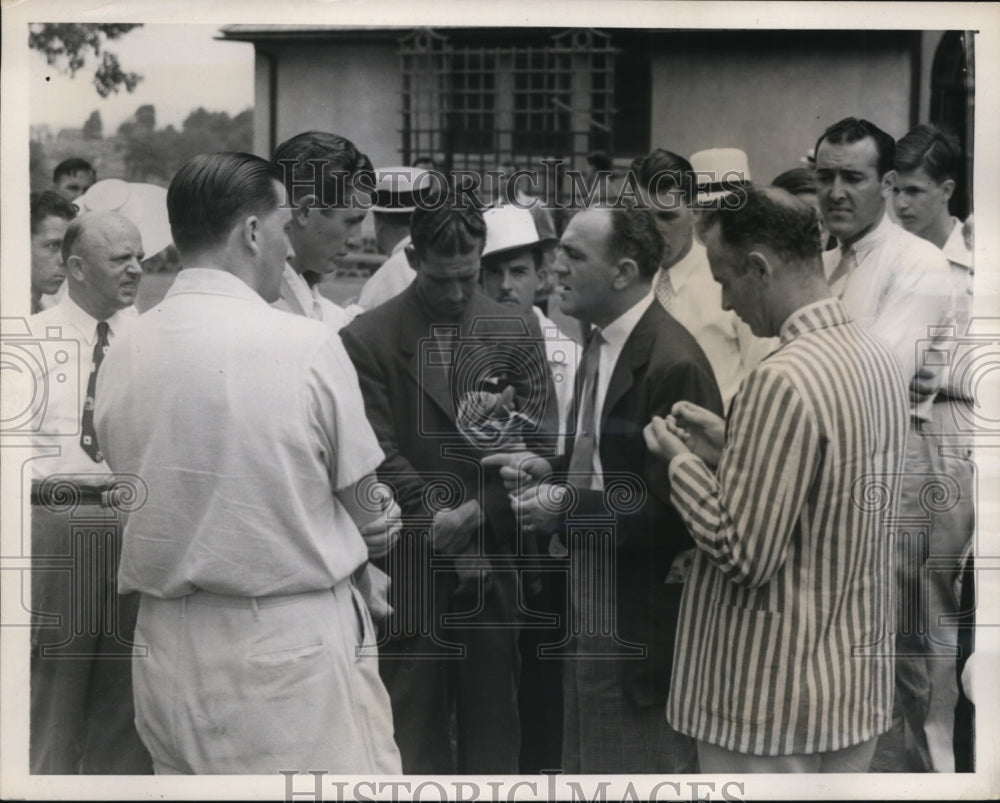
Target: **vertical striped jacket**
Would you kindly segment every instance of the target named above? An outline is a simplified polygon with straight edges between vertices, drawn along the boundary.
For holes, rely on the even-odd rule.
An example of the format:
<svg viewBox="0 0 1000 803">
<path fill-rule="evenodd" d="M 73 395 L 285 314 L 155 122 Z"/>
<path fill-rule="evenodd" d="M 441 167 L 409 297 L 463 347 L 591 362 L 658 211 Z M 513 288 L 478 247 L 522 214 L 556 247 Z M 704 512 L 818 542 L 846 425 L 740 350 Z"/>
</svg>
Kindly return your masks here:
<svg viewBox="0 0 1000 803">
<path fill-rule="evenodd" d="M 875 504 L 864 482 L 875 479 L 891 492 L 903 458 L 908 411 L 902 371 L 885 346 L 851 321 L 839 300 L 829 299 L 799 309 L 782 326 L 780 347 L 747 376 L 730 412 L 725 446 L 715 475 L 694 455 L 679 456 L 670 463 L 671 497 L 698 547 L 682 601 L 667 714 L 673 727 L 698 739 L 738 752 L 767 756 L 835 751 L 865 741 L 889 729 L 892 705 L 893 659 L 889 597 L 892 563 L 882 517 L 889 507 Z"/>
</svg>

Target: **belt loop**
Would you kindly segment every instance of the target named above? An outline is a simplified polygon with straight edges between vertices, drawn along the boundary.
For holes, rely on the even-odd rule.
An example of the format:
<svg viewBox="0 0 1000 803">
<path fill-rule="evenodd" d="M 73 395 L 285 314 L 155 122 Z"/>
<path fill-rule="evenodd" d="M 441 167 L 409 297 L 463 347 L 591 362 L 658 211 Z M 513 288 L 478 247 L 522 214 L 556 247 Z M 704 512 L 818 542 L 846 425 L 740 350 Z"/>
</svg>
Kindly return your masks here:
<svg viewBox="0 0 1000 803">
<path fill-rule="evenodd" d="M 255 621 L 260 623 L 261 617 L 258 602 L 255 597 L 251 597 L 250 600 L 251 606 L 254 616 Z"/>
</svg>

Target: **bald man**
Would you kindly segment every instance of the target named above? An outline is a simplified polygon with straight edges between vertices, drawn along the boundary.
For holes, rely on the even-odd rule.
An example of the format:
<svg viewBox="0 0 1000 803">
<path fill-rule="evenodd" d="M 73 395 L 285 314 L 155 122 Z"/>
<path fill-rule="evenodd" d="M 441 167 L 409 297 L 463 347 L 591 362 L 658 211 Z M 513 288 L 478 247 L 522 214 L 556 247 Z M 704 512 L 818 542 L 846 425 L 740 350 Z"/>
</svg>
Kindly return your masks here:
<svg viewBox="0 0 1000 803">
<path fill-rule="evenodd" d="M 47 389 L 47 402 L 40 416 L 33 469 L 32 508 L 32 623 L 30 767 L 33 774 L 138 774 L 151 772 L 151 762 L 135 730 L 131 680 L 131 648 L 137 605 L 134 595 L 120 596 L 114 591 L 121 536 L 120 513 L 104 492 L 112 478 L 95 433 L 93 413 L 97 373 L 108 349 L 135 318 L 134 304 L 142 272 L 143 248 L 139 232 L 129 220 L 113 212 L 92 212 L 73 220 L 68 227 L 61 247 L 68 293 L 58 304 L 31 317 L 32 332 L 42 342 L 47 364 L 35 381 Z M 76 502 L 68 511 L 58 492 L 70 481 Z"/>
</svg>

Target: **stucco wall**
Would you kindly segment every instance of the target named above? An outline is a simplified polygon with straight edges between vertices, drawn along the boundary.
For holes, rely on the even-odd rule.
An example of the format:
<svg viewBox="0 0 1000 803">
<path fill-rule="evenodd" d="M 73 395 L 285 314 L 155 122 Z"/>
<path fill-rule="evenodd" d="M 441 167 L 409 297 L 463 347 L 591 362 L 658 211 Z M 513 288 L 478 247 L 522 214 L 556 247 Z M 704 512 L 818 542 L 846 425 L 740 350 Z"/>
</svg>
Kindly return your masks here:
<svg viewBox="0 0 1000 803">
<path fill-rule="evenodd" d="M 334 42 L 326 43 L 300 42 L 269 46 L 278 59 L 277 84 L 276 142 L 269 143 L 272 147 L 290 136 L 311 129 L 330 131 L 349 138 L 371 158 L 375 166 L 397 164 L 400 158 L 400 119 L 399 102 L 401 87 L 398 59 L 393 44 Z M 266 149 L 269 124 L 265 114 L 258 114 L 257 149 Z M 258 104 L 261 98 L 261 90 L 258 82 Z"/>
<path fill-rule="evenodd" d="M 653 82 L 651 144 L 688 155 L 697 150 L 714 147 L 738 147 L 747 152 L 753 179 L 767 183 L 783 170 L 802 165 L 798 162 L 828 125 L 850 114 L 869 119 L 897 138 L 909 129 L 911 97 L 911 59 L 906 49 L 897 45 L 881 47 L 871 43 L 862 52 L 834 47 L 821 49 L 798 46 L 792 41 L 783 53 L 759 47 L 729 48 L 715 52 L 682 48 L 665 48 L 652 55 Z"/>
</svg>

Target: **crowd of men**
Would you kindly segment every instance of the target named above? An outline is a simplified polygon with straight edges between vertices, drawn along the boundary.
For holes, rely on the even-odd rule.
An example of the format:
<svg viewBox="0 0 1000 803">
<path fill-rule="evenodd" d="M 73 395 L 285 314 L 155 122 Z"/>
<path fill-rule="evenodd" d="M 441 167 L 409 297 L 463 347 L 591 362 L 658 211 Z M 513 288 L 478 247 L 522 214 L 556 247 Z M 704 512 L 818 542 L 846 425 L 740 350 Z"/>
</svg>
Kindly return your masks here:
<svg viewBox="0 0 1000 803">
<path fill-rule="evenodd" d="M 268 773 L 306 768 L 344 774 L 806 772 L 955 769 L 954 711 L 967 701 L 956 670 L 955 583 L 973 535 L 971 456 L 939 448 L 972 398 L 967 378 L 924 354 L 942 354 L 971 315 L 972 251 L 948 205 L 963 162 L 954 139 L 921 125 L 897 142 L 870 122 L 848 117 L 819 134 L 813 168 L 788 171 L 771 185 L 708 182 L 685 156 L 660 148 L 632 162 L 628 202 L 601 196 L 557 232 L 546 209 L 511 185 L 486 210 L 434 184 L 422 168 L 375 168 L 355 143 L 333 133 L 306 131 L 280 144 L 270 160 L 243 153 L 199 154 L 172 178 L 164 209 L 183 267 L 161 303 L 139 316 L 134 306 L 151 214 L 139 204 L 81 212 L 53 191 L 31 196 L 32 310 L 65 279 L 65 296 L 30 319 L 37 335 L 77 342 L 83 371 L 74 383 L 47 365 L 48 407 L 34 467 L 30 769 L 36 773 Z M 320 292 L 371 207 L 384 262 L 347 310 Z M 889 540 L 891 517 L 931 515 L 926 541 Z M 924 484 L 946 475 L 958 492 L 955 504 L 923 510 Z M 72 555 L 72 579 L 44 561 Z M 64 481 L 76 487 L 72 510 L 59 501 Z"/>
</svg>

